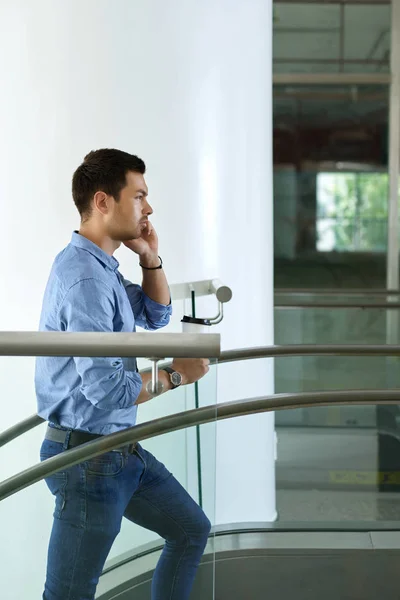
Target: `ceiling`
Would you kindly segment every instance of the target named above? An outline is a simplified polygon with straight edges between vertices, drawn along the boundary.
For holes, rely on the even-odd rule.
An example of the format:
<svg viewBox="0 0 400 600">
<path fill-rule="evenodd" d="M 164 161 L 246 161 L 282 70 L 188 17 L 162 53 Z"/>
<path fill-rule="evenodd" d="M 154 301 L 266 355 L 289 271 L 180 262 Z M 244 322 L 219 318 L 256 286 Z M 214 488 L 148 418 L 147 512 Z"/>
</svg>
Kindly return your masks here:
<svg viewBox="0 0 400 600">
<path fill-rule="evenodd" d="M 278 162 L 297 162 L 303 159 L 315 160 L 321 155 L 325 160 L 336 159 L 365 161 L 384 163 L 386 159 L 384 151 L 387 144 L 387 132 L 389 93 L 389 85 L 306 85 L 274 85 L 274 145 L 275 157 Z M 303 2 L 292 1 L 274 2 L 274 72 L 287 74 L 310 73 L 324 74 L 339 73 L 385 73 L 389 72 L 391 5 L 386 2 Z"/>
<path fill-rule="evenodd" d="M 291 2 L 274 2 L 274 34 L 273 38 L 274 72 L 281 73 L 383 73 L 389 71 L 391 6 L 386 2 L 373 3 L 347 2 Z"/>
</svg>

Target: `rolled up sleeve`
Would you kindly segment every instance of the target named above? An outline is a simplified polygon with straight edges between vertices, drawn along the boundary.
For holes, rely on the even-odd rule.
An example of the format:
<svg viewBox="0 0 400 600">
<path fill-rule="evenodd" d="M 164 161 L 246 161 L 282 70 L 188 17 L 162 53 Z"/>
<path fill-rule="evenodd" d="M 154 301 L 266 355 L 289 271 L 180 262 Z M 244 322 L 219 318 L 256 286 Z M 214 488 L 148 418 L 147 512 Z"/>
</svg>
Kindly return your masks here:
<svg viewBox="0 0 400 600">
<path fill-rule="evenodd" d="M 140 286 L 122 278 L 123 282 L 135 319 L 137 325 L 146 330 L 156 330 L 166 326 L 170 322 L 170 318 L 172 313 L 172 304 L 166 305 L 160 304 L 148 297 Z"/>
<path fill-rule="evenodd" d="M 142 389 L 142 379 L 138 373 L 125 371 L 121 357 L 73 357 L 81 380 L 81 393 L 97 408 L 105 410 L 126 409 L 134 405 Z M 69 289 L 61 305 L 59 315 L 63 330 L 69 332 L 113 332 L 114 302 L 113 292 L 102 281 L 93 278 L 81 280 Z"/>
</svg>

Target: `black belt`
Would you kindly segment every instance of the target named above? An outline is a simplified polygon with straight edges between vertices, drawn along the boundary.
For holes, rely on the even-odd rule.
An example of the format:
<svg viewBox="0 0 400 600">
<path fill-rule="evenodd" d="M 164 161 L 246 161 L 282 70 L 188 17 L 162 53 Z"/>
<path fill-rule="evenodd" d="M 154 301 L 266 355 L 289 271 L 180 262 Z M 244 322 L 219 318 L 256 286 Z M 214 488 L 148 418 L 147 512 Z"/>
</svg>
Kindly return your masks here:
<svg viewBox="0 0 400 600">
<path fill-rule="evenodd" d="M 68 448 L 75 447 L 105 436 L 98 434 L 90 434 L 92 433 L 76 430 L 64 430 L 48 426 L 46 431 L 45 438 L 47 440 L 64 444 L 68 433 L 70 435 L 68 444 Z M 127 451 L 131 454 L 136 448 L 137 444 L 133 443 L 120 448 L 114 449 L 117 451 Z"/>
</svg>

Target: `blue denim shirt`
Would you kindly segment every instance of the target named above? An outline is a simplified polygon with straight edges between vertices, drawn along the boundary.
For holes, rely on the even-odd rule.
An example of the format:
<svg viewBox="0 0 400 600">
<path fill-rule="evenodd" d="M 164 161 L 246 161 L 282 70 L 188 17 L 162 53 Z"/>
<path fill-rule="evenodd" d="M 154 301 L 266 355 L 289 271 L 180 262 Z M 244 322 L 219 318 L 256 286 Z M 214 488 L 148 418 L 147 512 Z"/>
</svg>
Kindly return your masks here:
<svg viewBox="0 0 400 600">
<path fill-rule="evenodd" d="M 70 243 L 56 258 L 52 268 L 45 292 L 40 323 L 40 331 L 93 332 L 134 332 L 136 325 L 148 330 L 155 330 L 168 324 L 172 310 L 171 305 L 165 306 L 150 299 L 139 286 L 124 279 L 118 270 L 119 262 L 86 238 L 75 232 Z M 98 357 L 38 357 L 36 361 L 35 384 L 38 406 L 38 414 L 43 418 L 59 426 L 100 434 L 107 434 L 135 425 L 137 409 L 135 403 L 143 385 L 134 358 Z"/>
</svg>

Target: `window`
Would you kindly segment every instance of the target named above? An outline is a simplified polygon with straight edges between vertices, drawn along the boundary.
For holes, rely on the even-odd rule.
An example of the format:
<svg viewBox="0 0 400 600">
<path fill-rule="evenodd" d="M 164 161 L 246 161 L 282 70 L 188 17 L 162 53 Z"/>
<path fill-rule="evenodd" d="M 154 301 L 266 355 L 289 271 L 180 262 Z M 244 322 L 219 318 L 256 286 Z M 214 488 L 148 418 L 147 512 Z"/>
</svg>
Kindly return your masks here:
<svg viewBox="0 0 400 600">
<path fill-rule="evenodd" d="M 317 251 L 334 251 L 385 252 L 387 245 L 387 217 L 388 177 L 387 173 L 373 173 L 319 173 L 317 177 Z"/>
</svg>

